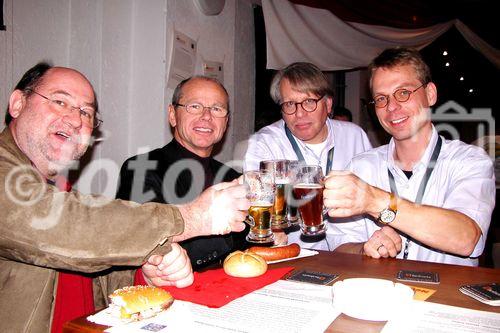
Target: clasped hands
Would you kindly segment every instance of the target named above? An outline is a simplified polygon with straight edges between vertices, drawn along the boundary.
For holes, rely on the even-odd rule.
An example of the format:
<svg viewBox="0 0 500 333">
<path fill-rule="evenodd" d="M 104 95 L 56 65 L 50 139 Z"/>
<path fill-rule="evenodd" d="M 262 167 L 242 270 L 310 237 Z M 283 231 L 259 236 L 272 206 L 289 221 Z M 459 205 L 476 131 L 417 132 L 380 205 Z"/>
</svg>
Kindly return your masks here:
<svg viewBox="0 0 500 333">
<path fill-rule="evenodd" d="M 142 267 L 142 271 L 145 279 L 150 285 L 161 286 L 174 286 L 180 288 L 187 287 L 193 283 L 194 279 L 192 267 L 186 251 L 177 243 L 171 243 L 171 251 L 164 255 L 153 255 L 149 257 L 147 261 Z"/>
</svg>

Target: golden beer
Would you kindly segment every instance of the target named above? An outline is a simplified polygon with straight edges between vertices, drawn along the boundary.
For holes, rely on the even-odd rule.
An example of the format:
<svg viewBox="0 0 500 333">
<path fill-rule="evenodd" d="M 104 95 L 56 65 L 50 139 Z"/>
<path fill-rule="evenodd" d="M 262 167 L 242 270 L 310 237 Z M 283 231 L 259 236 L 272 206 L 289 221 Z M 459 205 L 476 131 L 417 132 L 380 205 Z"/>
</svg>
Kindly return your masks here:
<svg viewBox="0 0 500 333">
<path fill-rule="evenodd" d="M 249 235 L 249 239 L 256 239 L 268 237 L 272 234 L 271 227 L 271 220 L 272 212 L 271 212 L 273 205 L 270 203 L 264 203 L 260 204 L 255 202 L 249 209 L 249 215 L 254 225 L 251 228 Z"/>
<path fill-rule="evenodd" d="M 274 235 L 271 228 L 272 215 L 272 211 L 275 195 L 274 175 L 271 171 L 248 171 L 244 173 L 244 181 L 248 188 L 246 197 L 251 201 L 251 206 L 248 211 L 248 216 L 247 221 L 251 226 L 250 230 L 246 237 L 246 241 L 254 243 L 274 243 Z"/>
<path fill-rule="evenodd" d="M 286 218 L 286 205 L 285 188 L 285 184 L 276 184 L 276 191 L 274 204 L 272 213 L 274 217 L 273 223 L 274 222 L 278 224 Z"/>
</svg>

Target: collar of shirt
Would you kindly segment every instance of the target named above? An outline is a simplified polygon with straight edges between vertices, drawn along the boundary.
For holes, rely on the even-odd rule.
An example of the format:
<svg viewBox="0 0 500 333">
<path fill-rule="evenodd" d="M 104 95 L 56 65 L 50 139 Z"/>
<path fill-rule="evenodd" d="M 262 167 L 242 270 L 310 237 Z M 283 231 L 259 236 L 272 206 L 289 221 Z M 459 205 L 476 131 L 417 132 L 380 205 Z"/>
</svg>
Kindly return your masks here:
<svg viewBox="0 0 500 333">
<path fill-rule="evenodd" d="M 436 144 L 438 138 L 438 134 L 433 124 L 431 138 L 421 158 L 414 166 L 412 170 L 413 174 L 412 178 L 415 178 L 415 175 L 419 175 L 424 173 L 431 158 L 432 153 Z M 388 146 L 386 159 L 389 170 L 393 173 L 394 177 L 401 181 L 407 182 L 408 179 L 401 169 L 397 166 L 394 160 L 394 155 L 395 145 L 394 138 L 391 138 Z"/>
<path fill-rule="evenodd" d="M 332 125 L 330 122 L 330 118 L 326 120 L 327 130 L 327 137 L 325 141 L 323 141 L 324 145 L 324 148 L 319 156 L 316 155 L 313 150 L 308 147 L 306 143 L 296 137 L 292 134 L 299 147 L 307 160 L 306 155 L 310 157 L 312 156 L 317 162 L 324 170 L 323 171 L 325 172 L 327 158 L 328 152 L 335 144 L 334 133 Z"/>
</svg>

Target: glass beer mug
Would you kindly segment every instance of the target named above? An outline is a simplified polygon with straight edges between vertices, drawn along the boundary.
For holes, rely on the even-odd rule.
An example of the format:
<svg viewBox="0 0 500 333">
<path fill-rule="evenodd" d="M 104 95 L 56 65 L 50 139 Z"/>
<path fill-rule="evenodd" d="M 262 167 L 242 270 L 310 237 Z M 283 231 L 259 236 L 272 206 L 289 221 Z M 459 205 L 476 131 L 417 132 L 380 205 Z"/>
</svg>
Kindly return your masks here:
<svg viewBox="0 0 500 333">
<path fill-rule="evenodd" d="M 288 175 L 289 183 L 285 184 L 286 211 L 287 216 L 287 220 L 290 226 L 294 226 L 299 225 L 300 217 L 298 211 L 298 205 L 296 205 L 293 195 L 293 185 L 296 181 L 298 173 L 302 164 L 302 163 L 296 160 L 291 160 L 293 161 L 289 161 L 288 170 Z"/>
<path fill-rule="evenodd" d="M 289 227 L 290 223 L 287 219 L 287 208 L 286 191 L 287 187 L 290 183 L 289 172 L 290 161 L 286 160 L 268 160 L 260 162 L 260 171 L 266 171 L 274 173 L 275 189 L 275 195 L 272 213 L 272 229 L 283 229 Z"/>
<path fill-rule="evenodd" d="M 298 173 L 296 181 L 293 187 L 293 192 L 294 200 L 298 206 L 298 210 L 301 218 L 300 221 L 300 226 L 302 234 L 309 236 L 317 236 L 325 233 L 327 227 L 323 219 L 323 201 L 324 179 L 323 173 L 320 166 L 303 166 Z"/>
<path fill-rule="evenodd" d="M 248 171 L 244 173 L 244 182 L 247 187 L 247 198 L 251 201 L 251 206 L 248 211 L 248 219 L 247 221 L 251 227 L 246 239 L 248 242 L 257 243 L 270 243 L 274 242 L 274 235 L 271 228 L 272 212 L 272 208 L 274 203 L 275 193 L 274 175 L 273 172 L 267 171 Z"/>
</svg>

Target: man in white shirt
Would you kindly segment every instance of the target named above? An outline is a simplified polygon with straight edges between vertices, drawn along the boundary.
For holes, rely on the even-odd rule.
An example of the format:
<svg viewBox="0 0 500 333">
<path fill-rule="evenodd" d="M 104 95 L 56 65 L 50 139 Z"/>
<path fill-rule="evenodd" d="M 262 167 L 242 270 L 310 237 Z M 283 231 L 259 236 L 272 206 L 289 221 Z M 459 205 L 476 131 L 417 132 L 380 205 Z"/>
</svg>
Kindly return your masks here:
<svg viewBox="0 0 500 333">
<path fill-rule="evenodd" d="M 389 257 L 473 266 L 478 266 L 477 258 L 483 251 L 495 201 L 495 185 L 492 161 L 482 148 L 468 145 L 458 140 L 445 140 L 439 136 L 430 120 L 430 108 L 437 101 L 437 88 L 431 80 L 429 69 L 417 51 L 403 48 L 386 49 L 370 65 L 371 76 L 370 85 L 374 99 L 375 110 L 380 123 L 392 137 L 390 143 L 357 156 L 352 161 L 350 167 L 352 173 L 347 171 L 330 173 L 325 183 L 324 202 L 330 216 L 343 217 L 364 214 L 363 218 L 338 226 L 348 237 L 357 238 L 357 243 L 344 244 L 337 250 L 362 253 L 374 258 Z"/>
<path fill-rule="evenodd" d="M 333 93 L 325 76 L 314 64 L 300 62 L 294 63 L 279 71 L 273 78 L 270 89 L 271 96 L 276 103 L 280 104 L 283 119 L 263 128 L 250 138 L 245 157 L 244 170 L 258 170 L 260 161 L 277 159 L 300 160 L 309 165 L 320 165 L 325 174 L 330 170 L 344 170 L 354 155 L 372 148 L 365 132 L 358 126 L 352 123 L 329 119 L 328 116 L 332 109 L 333 99 Z M 295 231 L 288 234 L 289 242 L 295 242 L 304 247 L 326 250 L 332 250 L 339 244 L 336 233 L 332 223 L 328 223 L 326 239 L 315 242 L 302 242 L 299 231 Z"/>
</svg>

